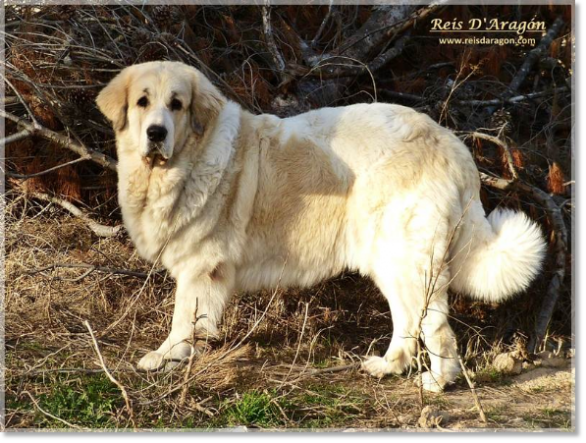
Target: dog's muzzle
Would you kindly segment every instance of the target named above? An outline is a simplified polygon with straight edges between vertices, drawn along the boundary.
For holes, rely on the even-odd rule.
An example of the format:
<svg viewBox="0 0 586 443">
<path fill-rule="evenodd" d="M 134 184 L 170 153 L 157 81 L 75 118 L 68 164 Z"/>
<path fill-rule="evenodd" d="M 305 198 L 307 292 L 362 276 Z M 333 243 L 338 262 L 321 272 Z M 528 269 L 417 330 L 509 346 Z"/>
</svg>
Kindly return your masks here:
<svg viewBox="0 0 586 443">
<path fill-rule="evenodd" d="M 159 125 L 152 125 L 147 128 L 148 148 L 149 150 L 145 158 L 145 163 L 151 167 L 156 164 L 161 165 L 159 166 L 165 165 L 169 157 L 165 151 L 164 146 L 164 142 L 168 134 L 167 128 Z"/>
</svg>

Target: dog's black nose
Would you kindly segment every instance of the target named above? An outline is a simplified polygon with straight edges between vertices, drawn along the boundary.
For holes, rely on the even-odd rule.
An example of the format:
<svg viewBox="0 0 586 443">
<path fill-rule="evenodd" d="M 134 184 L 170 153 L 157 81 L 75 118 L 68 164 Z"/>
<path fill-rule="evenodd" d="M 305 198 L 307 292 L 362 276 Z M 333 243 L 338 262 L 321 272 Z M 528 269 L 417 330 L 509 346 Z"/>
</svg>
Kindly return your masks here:
<svg viewBox="0 0 586 443">
<path fill-rule="evenodd" d="M 166 137 L 168 132 L 166 128 L 162 126 L 156 125 L 152 125 L 148 127 L 147 132 L 148 139 L 153 142 L 162 142 Z"/>
</svg>

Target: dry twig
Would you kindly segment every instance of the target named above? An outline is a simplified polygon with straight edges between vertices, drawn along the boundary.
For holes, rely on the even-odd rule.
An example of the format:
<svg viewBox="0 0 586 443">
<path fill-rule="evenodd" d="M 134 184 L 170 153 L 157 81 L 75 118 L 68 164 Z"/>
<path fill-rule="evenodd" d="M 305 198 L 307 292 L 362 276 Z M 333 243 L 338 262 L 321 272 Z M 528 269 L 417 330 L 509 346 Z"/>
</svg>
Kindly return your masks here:
<svg viewBox="0 0 586 443">
<path fill-rule="evenodd" d="M 541 40 L 538 46 L 529 52 L 523 64 L 511 82 L 507 90 L 503 95 L 503 99 L 507 99 L 511 97 L 516 93 L 538 59 L 544 54 L 551 44 L 556 35 L 558 34 L 565 22 L 561 17 L 558 17 L 551 26 L 546 34 Z"/>
<path fill-rule="evenodd" d="M 479 398 L 475 389 L 474 383 L 471 380 L 468 374 L 467 370 L 461 357 L 458 355 L 458 360 L 464 376 L 466 380 L 473 397 L 476 408 L 478 411 L 480 420 L 486 424 L 487 420 L 485 413 Z"/>
<path fill-rule="evenodd" d="M 38 192 L 33 192 L 29 194 L 35 198 L 51 203 L 56 204 L 60 206 L 76 217 L 77 217 L 86 223 L 90 230 L 100 237 L 112 237 L 117 235 L 122 230 L 123 226 L 121 225 L 112 227 L 103 225 L 93 220 L 85 213 L 80 209 L 68 201 L 64 199 L 44 193 Z"/>
<path fill-rule="evenodd" d="M 97 355 L 99 359 L 100 365 L 107 376 L 120 390 L 122 395 L 124 399 L 131 423 L 136 431 L 136 425 L 134 415 L 134 411 L 129 397 L 127 392 L 125 388 L 112 374 L 106 365 L 102 355 L 100 351 L 99 346 L 89 322 L 85 319 L 84 324 L 88 331 L 90 335 Z"/>
<path fill-rule="evenodd" d="M 80 263 L 81 264 L 60 263 L 56 263 L 45 267 L 31 270 L 25 273 L 29 275 L 32 275 L 59 268 L 71 268 L 88 269 L 81 277 L 77 277 L 67 281 L 78 281 L 82 278 L 87 276 L 93 272 L 100 272 L 112 275 L 123 275 L 140 278 L 148 278 L 150 274 L 144 273 L 145 272 L 133 271 L 124 269 L 110 268 L 95 265 Z M 55 277 L 55 279 L 60 279 L 59 277 Z"/>
<path fill-rule="evenodd" d="M 262 8 L 262 12 L 263 26 L 265 38 L 277 70 L 281 75 L 284 73 L 286 65 L 284 59 L 277 46 L 275 40 L 273 33 L 271 22 L 270 14 L 271 10 L 269 1 L 265 0 L 265 4 Z"/>
<path fill-rule="evenodd" d="M 60 422 L 64 424 L 70 428 L 73 428 L 79 430 L 86 431 L 90 430 L 90 429 L 76 425 L 54 415 L 43 409 L 30 393 L 27 391 L 22 391 L 29 397 L 36 408 L 44 415 Z"/>
<path fill-rule="evenodd" d="M 507 166 L 512 177 L 512 181 L 518 180 L 518 174 L 515 168 L 514 163 L 513 157 L 510 148 L 506 142 L 497 137 L 476 131 L 471 132 L 465 132 L 466 137 L 471 137 L 488 141 L 498 146 L 502 149 L 505 156 L 507 162 Z"/>
</svg>

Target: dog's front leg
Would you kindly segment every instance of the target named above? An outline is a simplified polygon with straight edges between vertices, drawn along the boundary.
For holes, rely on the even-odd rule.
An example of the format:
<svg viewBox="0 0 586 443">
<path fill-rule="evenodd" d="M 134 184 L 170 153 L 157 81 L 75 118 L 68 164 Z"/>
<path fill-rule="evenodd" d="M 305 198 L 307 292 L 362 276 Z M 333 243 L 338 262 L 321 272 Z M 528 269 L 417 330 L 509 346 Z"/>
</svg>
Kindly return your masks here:
<svg viewBox="0 0 586 443">
<path fill-rule="evenodd" d="M 217 324 L 220 320 L 225 306 L 234 287 L 234 269 L 222 264 L 215 267 L 213 271 L 196 277 L 192 274 L 184 273 L 178 278 L 171 332 L 168 337 L 156 351 L 149 352 L 138 363 L 138 369 L 150 371 L 157 370 L 170 363 L 175 364 L 191 356 L 193 352 L 197 352 L 194 341 L 195 335 L 204 339 L 208 337 L 217 335 Z"/>
</svg>

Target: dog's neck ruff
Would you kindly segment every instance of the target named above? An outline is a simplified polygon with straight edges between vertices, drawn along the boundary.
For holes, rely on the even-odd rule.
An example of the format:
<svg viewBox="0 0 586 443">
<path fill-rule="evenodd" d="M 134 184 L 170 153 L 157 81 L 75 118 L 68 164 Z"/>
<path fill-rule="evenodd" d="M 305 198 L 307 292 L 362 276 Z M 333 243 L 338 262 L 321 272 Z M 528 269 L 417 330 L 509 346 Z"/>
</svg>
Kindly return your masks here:
<svg viewBox="0 0 586 443">
<path fill-rule="evenodd" d="M 201 149 L 190 144 L 195 142 L 189 139 L 179 153 L 171 159 L 169 167 L 151 170 L 143 164 L 120 176 L 120 201 L 125 224 L 141 255 L 148 259 L 154 259 L 167 244 L 170 238 L 176 238 L 179 231 L 188 227 L 190 240 L 194 242 L 206 236 L 217 223 L 227 193 L 225 176 L 229 172 L 235 149 L 235 142 L 240 130 L 241 109 L 237 103 L 228 102 L 220 112 L 213 128 L 199 141 Z"/>
</svg>

